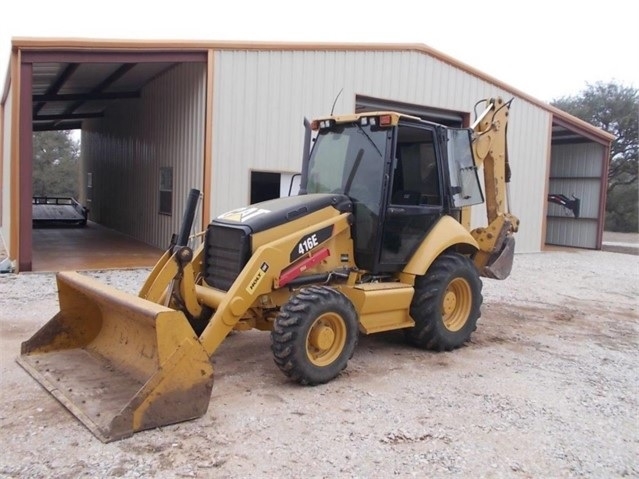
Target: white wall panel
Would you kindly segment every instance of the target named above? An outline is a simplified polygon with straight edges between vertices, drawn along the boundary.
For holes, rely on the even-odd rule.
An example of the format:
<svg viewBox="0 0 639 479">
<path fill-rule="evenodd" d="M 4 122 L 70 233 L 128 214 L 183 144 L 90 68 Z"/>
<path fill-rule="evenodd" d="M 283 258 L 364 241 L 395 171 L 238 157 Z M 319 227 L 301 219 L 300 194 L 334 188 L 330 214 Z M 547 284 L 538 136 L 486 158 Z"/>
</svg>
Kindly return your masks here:
<svg viewBox="0 0 639 479">
<path fill-rule="evenodd" d="M 300 171 L 303 142 L 302 118 L 328 115 L 338 93 L 343 89 L 336 104 L 335 113 L 354 112 L 356 95 L 360 95 L 450 110 L 470 112 L 478 99 L 499 95 L 508 100 L 511 95 L 489 83 L 424 53 L 409 51 L 217 51 L 215 55 L 214 91 L 213 169 L 211 211 L 215 215 L 249 202 L 249 169 Z M 517 252 L 539 251 L 543 242 L 542 227 L 546 202 L 545 195 L 546 169 L 551 118 L 548 112 L 521 99 L 515 99 L 512 105 L 509 128 L 510 158 L 513 172 L 512 193 L 512 211 L 521 218 L 521 228 L 517 241 Z M 481 224 L 480 212 L 474 209 L 473 222 Z"/>
<path fill-rule="evenodd" d="M 551 160 L 550 177 L 571 177 L 600 178 L 602 171 L 602 160 L 604 156 L 604 150 L 602 145 L 595 143 L 580 143 L 578 144 L 563 144 L 553 145 Z"/>
<path fill-rule="evenodd" d="M 82 199 L 91 208 L 90 219 L 152 245 L 163 247 L 167 246 L 172 234 L 178 231 L 188 193 L 191 188 L 202 188 L 206 75 L 206 65 L 201 63 L 184 63 L 168 71 L 145 87 L 140 100 L 124 100 L 108 110 L 104 118 L 85 123 L 82 135 L 82 168 L 83 172 Z M 173 215 L 159 215 L 159 172 L 162 167 L 173 167 Z M 93 189 L 86 188 L 87 175 L 92 172 Z M 195 228 L 203 227 L 198 220 Z"/>
<path fill-rule="evenodd" d="M 12 124 L 12 92 L 13 84 L 9 88 L 6 101 L 3 107 L 2 136 L 2 151 L 0 151 L 2 172 L 2 189 L 1 193 L 2 207 L 1 215 L 2 214 L 0 231 L 7 250 L 11 247 L 10 243 L 11 239 L 10 235 L 11 227 L 11 188 L 12 184 L 11 167 L 11 146 Z M 18 209 L 18 204 L 13 206 Z"/>
<path fill-rule="evenodd" d="M 547 223 L 547 236 L 549 239 L 548 243 L 555 245 L 568 245 L 572 247 L 590 248 L 592 249 L 596 248 L 597 221 L 593 220 L 586 220 L 571 222 L 561 218 L 549 217 Z"/>
</svg>

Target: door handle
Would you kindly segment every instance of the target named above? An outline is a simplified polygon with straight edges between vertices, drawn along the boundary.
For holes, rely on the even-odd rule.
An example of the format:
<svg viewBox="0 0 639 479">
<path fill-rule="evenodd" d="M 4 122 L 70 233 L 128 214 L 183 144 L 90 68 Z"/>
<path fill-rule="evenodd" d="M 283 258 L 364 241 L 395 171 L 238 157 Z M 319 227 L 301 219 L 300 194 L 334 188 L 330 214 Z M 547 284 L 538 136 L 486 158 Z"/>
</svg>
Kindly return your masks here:
<svg viewBox="0 0 639 479">
<path fill-rule="evenodd" d="M 398 215 L 406 213 L 406 209 L 403 208 L 391 207 L 387 209 L 387 214 L 392 216 L 394 215 Z"/>
</svg>

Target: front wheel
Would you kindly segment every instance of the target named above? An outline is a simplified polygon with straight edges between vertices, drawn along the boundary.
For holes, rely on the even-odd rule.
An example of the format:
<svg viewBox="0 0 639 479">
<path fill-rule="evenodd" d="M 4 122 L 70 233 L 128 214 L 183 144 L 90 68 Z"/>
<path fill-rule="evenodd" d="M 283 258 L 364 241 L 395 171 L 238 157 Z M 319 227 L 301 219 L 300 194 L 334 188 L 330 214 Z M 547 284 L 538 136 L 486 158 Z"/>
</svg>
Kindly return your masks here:
<svg viewBox="0 0 639 479">
<path fill-rule="evenodd" d="M 325 383 L 338 376 L 354 353 L 358 337 L 358 323 L 357 314 L 351 301 L 337 290 L 324 286 L 312 286 L 302 290 L 294 296 L 281 309 L 275 320 L 271 336 L 271 346 L 275 363 L 284 374 L 300 384 L 313 385 Z"/>
<path fill-rule="evenodd" d="M 442 351 L 447 351 L 460 347 L 470 339 L 471 334 L 476 328 L 476 324 L 481 314 L 480 309 L 483 299 L 481 294 L 482 284 L 478 272 L 470 258 L 457 253 L 445 253 L 435 260 L 425 275 L 416 279 L 414 296 L 410 310 L 411 316 L 415 322 L 415 326 L 406 330 L 406 337 L 409 342 L 421 348 Z"/>
</svg>

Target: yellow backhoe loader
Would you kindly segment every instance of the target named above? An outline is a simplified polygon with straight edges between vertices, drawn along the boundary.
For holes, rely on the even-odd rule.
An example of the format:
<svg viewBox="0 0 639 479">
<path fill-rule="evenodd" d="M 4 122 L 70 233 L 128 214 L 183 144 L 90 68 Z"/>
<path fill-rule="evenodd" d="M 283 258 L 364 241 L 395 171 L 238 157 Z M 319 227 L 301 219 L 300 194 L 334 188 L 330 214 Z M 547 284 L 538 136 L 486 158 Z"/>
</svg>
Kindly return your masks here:
<svg viewBox="0 0 639 479">
<path fill-rule="evenodd" d="M 105 443 L 143 430 L 200 417 L 207 412 L 213 381 L 212 356 L 231 331 L 255 328 L 270 332 L 275 365 L 292 380 L 309 386 L 327 382 L 341 374 L 355 350 L 359 335 L 402 329 L 408 342 L 423 349 L 450 350 L 464 345 L 476 327 L 482 301 L 480 275 L 503 280 L 511 273 L 518 219 L 508 212 L 506 185 L 510 176 L 506 147 L 506 129 L 510 103 L 498 98 L 484 100 L 483 109 L 472 128 L 451 128 L 394 112 L 371 112 L 322 118 L 307 124 L 306 144 L 314 147 L 305 149 L 300 194 L 259 203 L 225 213 L 211 221 L 198 248 L 187 246 L 200 191 L 192 190 L 180 230 L 150 274 L 136 298 L 75 272 L 57 273 L 60 311 L 23 345 L 17 362 Z M 477 168 L 483 167 L 487 226 L 470 231 L 470 206 L 484 202 Z"/>
</svg>

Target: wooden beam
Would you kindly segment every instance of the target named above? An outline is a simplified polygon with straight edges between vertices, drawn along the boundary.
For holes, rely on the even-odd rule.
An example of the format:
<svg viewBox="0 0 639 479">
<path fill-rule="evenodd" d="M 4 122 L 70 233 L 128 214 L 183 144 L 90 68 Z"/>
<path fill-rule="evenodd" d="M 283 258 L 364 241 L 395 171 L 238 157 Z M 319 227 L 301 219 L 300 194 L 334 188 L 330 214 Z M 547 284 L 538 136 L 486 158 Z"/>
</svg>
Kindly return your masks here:
<svg viewBox="0 0 639 479">
<path fill-rule="evenodd" d="M 20 101 L 19 112 L 19 159 L 18 176 L 19 192 L 17 208 L 19 212 L 18 230 L 19 234 L 18 261 L 18 272 L 31 271 L 32 267 L 32 176 L 33 172 L 32 115 L 33 107 L 31 99 L 33 65 L 28 63 L 20 63 L 20 90 L 19 97 Z"/>
<path fill-rule="evenodd" d="M 202 220 L 202 229 L 205 229 L 211 220 L 211 206 L 212 200 L 211 185 L 213 178 L 212 141 L 213 143 L 213 113 L 214 65 L 214 50 L 209 50 L 207 57 L 206 90 L 205 101 L 204 142 L 204 149 L 203 168 L 202 173 L 203 177 Z"/>
<path fill-rule="evenodd" d="M 77 121 L 72 123 L 66 123 L 66 122 L 62 125 L 55 125 L 54 123 L 42 124 L 34 124 L 32 128 L 34 132 L 49 131 L 75 130 L 81 129 L 82 125 L 81 121 Z"/>
<path fill-rule="evenodd" d="M 44 114 L 36 116 L 33 119 L 34 122 L 39 121 L 48 121 L 71 120 L 78 120 L 96 118 L 100 118 L 104 116 L 104 112 L 97 112 L 95 113 L 82 113 L 60 114 Z"/>
<path fill-rule="evenodd" d="M 46 92 L 47 95 L 54 95 L 58 93 L 60 89 L 77 69 L 80 65 L 77 63 L 70 63 L 57 78 L 54 83 L 50 85 Z M 45 104 L 45 102 L 38 102 L 34 107 L 33 112 L 34 118 L 37 114 Z"/>
<path fill-rule="evenodd" d="M 140 92 L 101 92 L 99 93 L 65 94 L 61 94 L 49 95 L 45 94 L 39 95 L 33 95 L 33 102 L 50 102 L 87 101 L 96 100 L 94 101 L 105 100 L 132 99 L 140 98 Z"/>
<path fill-rule="evenodd" d="M 106 78 L 92 89 L 89 93 L 90 94 L 102 93 L 105 88 L 107 88 L 123 76 L 129 71 L 137 65 L 134 63 L 126 63 L 121 65 L 112 73 Z M 87 100 L 78 100 L 65 108 L 63 115 L 69 115 L 82 106 Z"/>
</svg>

